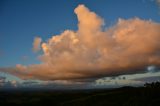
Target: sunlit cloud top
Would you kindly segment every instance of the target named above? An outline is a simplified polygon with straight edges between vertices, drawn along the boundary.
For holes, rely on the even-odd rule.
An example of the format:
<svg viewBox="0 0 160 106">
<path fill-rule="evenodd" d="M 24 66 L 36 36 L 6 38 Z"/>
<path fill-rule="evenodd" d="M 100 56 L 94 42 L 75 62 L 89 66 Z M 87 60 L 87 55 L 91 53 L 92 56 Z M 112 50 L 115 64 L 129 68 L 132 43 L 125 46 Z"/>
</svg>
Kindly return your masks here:
<svg viewBox="0 0 160 106">
<path fill-rule="evenodd" d="M 103 85 L 110 86 L 126 85 L 130 84 L 137 85 L 141 85 L 146 81 L 157 81 L 160 74 L 160 46 L 160 29 L 159 7 L 160 1 L 158 0 L 144 0 L 122 1 L 95 1 L 91 3 L 87 1 L 83 2 L 77 0 L 76 2 L 70 1 L 39 1 L 37 4 L 37 1 L 14 1 L 2 2 L 3 7 L 0 10 L 2 12 L 0 20 L 0 43 L 1 41 L 0 50 L 0 85 L 5 86 L 12 86 L 16 87 L 21 85 L 25 86 L 42 85 L 46 86 L 50 85 L 59 86 L 59 84 L 68 86 L 73 84 L 75 86 L 85 85 L 94 86 L 99 86 Z M 4 74 L 8 74 L 5 77 Z"/>
<path fill-rule="evenodd" d="M 160 37 L 160 24 L 150 20 L 143 20 L 139 18 L 134 18 L 126 20 L 120 18 L 115 25 L 106 30 L 102 31 L 102 27 L 104 24 L 104 20 L 99 16 L 95 13 L 90 11 L 85 5 L 78 5 L 74 11 L 77 16 L 78 22 L 78 31 L 66 30 L 59 35 L 55 35 L 48 39 L 47 42 L 41 42 L 41 38 L 36 37 L 33 44 L 33 50 L 36 51 L 40 50 L 40 44 L 44 53 L 39 57 L 43 64 L 33 64 L 28 66 L 24 66 L 20 64 L 17 64 L 16 68 L 12 69 L 5 70 L 5 71 L 23 79 L 28 79 L 51 80 L 68 80 L 73 81 L 89 79 L 93 79 L 108 76 L 115 76 L 125 74 L 139 73 L 144 72 L 144 69 L 151 65 L 160 66 L 160 57 L 159 53 L 160 49 L 159 45 Z"/>
</svg>

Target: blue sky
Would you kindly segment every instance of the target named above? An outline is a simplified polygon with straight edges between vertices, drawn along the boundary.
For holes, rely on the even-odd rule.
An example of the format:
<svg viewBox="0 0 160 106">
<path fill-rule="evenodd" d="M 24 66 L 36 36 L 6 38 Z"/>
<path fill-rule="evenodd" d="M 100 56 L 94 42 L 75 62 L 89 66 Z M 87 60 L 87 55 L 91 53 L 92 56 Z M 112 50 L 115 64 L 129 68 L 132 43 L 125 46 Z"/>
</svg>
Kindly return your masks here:
<svg viewBox="0 0 160 106">
<path fill-rule="evenodd" d="M 78 29 L 77 25 L 78 23 L 76 13 L 75 15 L 74 10 L 79 4 L 83 4 L 92 11 L 93 11 L 105 20 L 105 24 L 104 28 L 106 29 L 116 24 L 119 18 L 126 19 L 131 19 L 137 17 L 143 20 L 151 20 L 156 23 L 160 23 L 160 9 L 157 4 L 155 0 L 91 0 L 60 0 L 5 0 L 1 0 L 0 3 L 0 68 L 9 67 L 15 67 L 18 63 L 26 66 L 29 65 L 42 63 L 38 59 L 39 55 L 43 54 L 43 52 L 34 53 L 32 50 L 34 38 L 38 36 L 38 37 L 42 38 L 42 41 L 45 42 L 54 35 L 61 34 L 64 30 L 68 29 L 76 31 Z M 95 80 L 98 81 L 107 82 L 108 86 L 111 86 L 115 81 L 119 80 L 119 83 L 123 85 L 129 81 L 135 83 L 133 79 L 143 77 L 141 78 L 146 78 L 149 76 L 157 78 L 157 75 L 160 75 L 160 72 L 149 73 L 121 76 L 129 79 L 127 80 L 120 80 L 117 78 L 112 81 L 111 85 L 108 82 L 113 77 L 108 77 L 109 79 L 105 80 L 105 77 Z M 21 80 L 9 75 L 1 75 L 6 76 L 8 80 Z M 146 70 L 147 72 L 147 67 Z"/>
<path fill-rule="evenodd" d="M 70 29 L 75 30 L 77 29 L 77 20 L 76 16 L 73 11 L 75 7 L 79 4 L 85 4 L 85 5 L 104 19 L 107 27 L 112 25 L 116 22 L 118 18 L 124 18 L 126 19 L 135 17 L 139 17 L 143 19 L 151 19 L 157 22 L 160 22 L 159 11 L 156 3 L 151 0 L 100 0 L 102 1 L 96 0 L 91 1 L 81 0 L 61 0 L 63 1 L 55 0 L 33 0 L 23 0 L 25 1 L 19 0 L 1 0 L 0 17 L 0 55 L 0 67 L 7 67 L 14 66 L 20 63 L 26 65 L 35 63 L 39 63 L 35 55 L 32 51 L 32 45 L 34 37 L 38 36 L 42 37 L 43 41 L 47 40 L 50 36 L 58 34 L 66 29 Z"/>
</svg>

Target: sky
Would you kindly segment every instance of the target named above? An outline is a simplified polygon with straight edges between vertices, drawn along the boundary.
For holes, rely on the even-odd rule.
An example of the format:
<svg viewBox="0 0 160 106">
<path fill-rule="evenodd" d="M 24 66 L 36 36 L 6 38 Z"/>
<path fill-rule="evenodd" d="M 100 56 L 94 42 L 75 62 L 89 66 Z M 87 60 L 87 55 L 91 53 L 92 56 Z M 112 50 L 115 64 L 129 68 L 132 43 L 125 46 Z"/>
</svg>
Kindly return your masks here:
<svg viewBox="0 0 160 106">
<path fill-rule="evenodd" d="M 26 86 L 26 82 L 31 86 L 35 85 L 40 86 L 40 85 L 47 86 L 63 86 L 79 86 L 79 85 L 95 87 L 113 87 L 127 85 L 141 85 L 150 80 L 150 82 L 160 80 L 160 74 L 159 70 L 160 64 L 160 50 L 159 46 L 160 34 L 160 0 L 95 0 L 91 1 L 83 0 L 33 0 L 1 0 L 0 3 L 0 68 L 0 85 L 2 86 L 7 85 Z"/>
</svg>

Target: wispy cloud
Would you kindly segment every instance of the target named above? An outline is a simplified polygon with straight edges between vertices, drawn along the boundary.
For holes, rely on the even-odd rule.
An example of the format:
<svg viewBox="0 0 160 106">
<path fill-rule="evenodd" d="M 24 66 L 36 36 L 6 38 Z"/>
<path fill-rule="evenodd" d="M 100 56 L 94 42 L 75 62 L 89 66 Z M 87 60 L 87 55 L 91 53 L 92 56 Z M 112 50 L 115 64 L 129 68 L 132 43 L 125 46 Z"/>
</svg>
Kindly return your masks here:
<svg viewBox="0 0 160 106">
<path fill-rule="evenodd" d="M 40 47 L 42 40 L 40 37 L 35 37 L 34 39 L 32 51 L 33 49 L 34 52 L 38 52 L 41 48 Z"/>
<path fill-rule="evenodd" d="M 160 0 L 156 0 L 157 3 L 160 7 Z"/>
</svg>

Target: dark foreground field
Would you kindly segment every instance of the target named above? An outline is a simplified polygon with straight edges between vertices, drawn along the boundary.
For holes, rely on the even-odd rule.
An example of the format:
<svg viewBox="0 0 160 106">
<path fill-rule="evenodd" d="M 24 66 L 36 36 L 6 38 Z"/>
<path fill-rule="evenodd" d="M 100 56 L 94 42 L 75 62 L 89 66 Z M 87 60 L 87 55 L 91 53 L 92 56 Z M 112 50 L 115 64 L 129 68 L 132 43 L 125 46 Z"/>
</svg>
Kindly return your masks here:
<svg viewBox="0 0 160 106">
<path fill-rule="evenodd" d="M 14 90 L 10 91 L 0 91 L 0 106 L 12 105 L 27 106 L 37 105 L 42 106 L 160 106 L 160 88 L 158 87 L 153 88 L 149 87 L 141 87 L 137 88 L 129 87 L 124 87 L 122 88 L 115 89 L 109 90 L 102 89 L 96 90 L 79 90 L 55 91 L 57 90 L 51 91 L 34 91 L 36 90 L 30 91 L 18 91 Z"/>
</svg>

